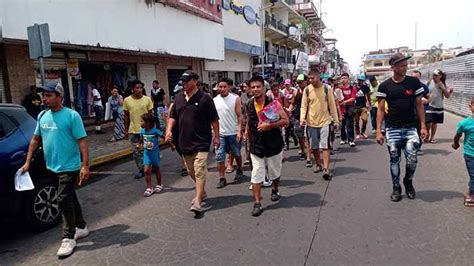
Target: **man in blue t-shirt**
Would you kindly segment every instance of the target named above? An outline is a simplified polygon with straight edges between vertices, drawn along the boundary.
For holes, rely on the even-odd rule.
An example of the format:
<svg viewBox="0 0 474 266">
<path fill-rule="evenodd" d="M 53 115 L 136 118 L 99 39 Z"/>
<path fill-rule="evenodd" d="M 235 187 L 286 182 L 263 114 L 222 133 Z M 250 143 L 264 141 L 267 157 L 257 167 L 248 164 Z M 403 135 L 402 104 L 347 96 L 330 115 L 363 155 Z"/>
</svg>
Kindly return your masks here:
<svg viewBox="0 0 474 266">
<path fill-rule="evenodd" d="M 63 221 L 62 243 L 56 255 L 61 258 L 72 254 L 76 245 L 76 240 L 85 237 L 89 234 L 86 224 L 83 218 L 81 208 L 75 190 L 77 180 L 80 187 L 89 178 L 89 155 L 86 140 L 86 134 L 82 120 L 79 114 L 75 111 L 63 106 L 62 103 L 64 92 L 63 87 L 58 83 L 52 82 L 38 89 L 39 92 L 43 92 L 43 102 L 49 109 L 39 114 L 36 128 L 29 146 L 28 154 L 25 163 L 22 167 L 23 172 L 28 172 L 33 153 L 42 141 L 46 166 L 53 178 L 59 180 L 58 195 L 58 206 L 62 213 Z M 83 160 L 81 166 L 81 155 Z"/>
</svg>

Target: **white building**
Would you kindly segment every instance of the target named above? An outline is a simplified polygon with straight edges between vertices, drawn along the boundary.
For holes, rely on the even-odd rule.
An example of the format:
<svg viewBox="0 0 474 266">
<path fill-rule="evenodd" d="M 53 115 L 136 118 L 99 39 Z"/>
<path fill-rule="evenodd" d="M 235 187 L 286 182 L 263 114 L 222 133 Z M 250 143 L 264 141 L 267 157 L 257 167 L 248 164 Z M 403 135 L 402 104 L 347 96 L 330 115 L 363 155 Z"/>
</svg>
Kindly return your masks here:
<svg viewBox="0 0 474 266">
<path fill-rule="evenodd" d="M 67 90 L 67 97 L 73 107 L 81 104 L 81 90 L 87 82 L 99 82 L 104 96 L 108 95 L 112 85 L 119 85 L 124 88 L 131 79 L 137 78 L 143 80 L 147 89 L 151 89 L 151 82 L 157 79 L 170 96 L 169 88 L 173 88 L 182 72 L 188 69 L 192 69 L 202 76 L 203 72 L 204 60 L 224 60 L 224 30 L 220 5 L 213 1 L 196 2 L 170 1 L 165 5 L 151 1 L 127 0 L 114 0 L 100 1 L 92 0 L 70 1 L 4 0 L 0 2 L 0 27 L 3 33 L 0 49 L 0 65 L 4 66 L 1 70 L 5 87 L 3 101 L 20 102 L 22 97 L 27 93 L 29 85 L 33 85 L 38 77 L 38 63 L 28 58 L 27 35 L 27 27 L 36 24 L 48 23 L 52 45 L 53 56 L 45 59 L 47 78 L 61 81 Z"/>
<path fill-rule="evenodd" d="M 261 0 L 242 0 L 238 2 L 227 0 L 222 1 L 222 13 L 224 29 L 224 38 L 225 56 L 224 61 L 205 60 L 205 69 L 208 74 L 206 76 L 209 82 L 213 83 L 222 77 L 228 77 L 232 79 L 237 83 L 241 83 L 245 80 L 250 78 L 252 67 L 252 57 L 261 55 L 261 19 L 258 13 L 261 6 Z"/>
</svg>

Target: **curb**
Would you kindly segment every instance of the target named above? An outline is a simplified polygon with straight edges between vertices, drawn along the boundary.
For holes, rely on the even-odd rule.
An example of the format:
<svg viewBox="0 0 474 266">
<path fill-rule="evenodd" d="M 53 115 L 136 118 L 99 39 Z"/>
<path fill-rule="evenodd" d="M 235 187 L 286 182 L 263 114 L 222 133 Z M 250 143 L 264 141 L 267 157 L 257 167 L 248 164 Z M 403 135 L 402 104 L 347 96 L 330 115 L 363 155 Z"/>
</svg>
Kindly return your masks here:
<svg viewBox="0 0 474 266">
<path fill-rule="evenodd" d="M 96 157 L 90 160 L 90 167 L 95 167 L 104 164 L 108 163 L 124 158 L 131 156 L 133 152 L 131 148 L 127 148 L 119 151 L 104 155 Z"/>
</svg>

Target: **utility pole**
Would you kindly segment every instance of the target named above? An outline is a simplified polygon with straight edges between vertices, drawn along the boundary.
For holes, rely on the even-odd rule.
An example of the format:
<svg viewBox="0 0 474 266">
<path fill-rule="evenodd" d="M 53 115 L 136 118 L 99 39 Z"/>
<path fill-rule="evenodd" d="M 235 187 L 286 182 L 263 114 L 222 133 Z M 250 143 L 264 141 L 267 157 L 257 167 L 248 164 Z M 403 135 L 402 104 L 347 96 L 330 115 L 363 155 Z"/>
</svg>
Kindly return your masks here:
<svg viewBox="0 0 474 266">
<path fill-rule="evenodd" d="M 417 50 L 417 22 L 415 22 L 415 41 L 414 50 Z"/>
</svg>

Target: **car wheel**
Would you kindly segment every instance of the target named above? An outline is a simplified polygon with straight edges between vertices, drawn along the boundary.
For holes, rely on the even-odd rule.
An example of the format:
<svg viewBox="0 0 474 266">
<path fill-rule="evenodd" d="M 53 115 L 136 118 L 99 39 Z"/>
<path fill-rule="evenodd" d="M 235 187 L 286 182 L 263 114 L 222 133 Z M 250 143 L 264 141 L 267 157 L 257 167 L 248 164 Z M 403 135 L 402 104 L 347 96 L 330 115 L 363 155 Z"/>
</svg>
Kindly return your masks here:
<svg viewBox="0 0 474 266">
<path fill-rule="evenodd" d="M 58 193 L 57 186 L 49 184 L 45 184 L 39 186 L 28 200 L 28 204 L 29 206 L 27 216 L 28 220 L 35 228 L 40 229 L 49 227 L 53 225 L 59 221 L 60 217 L 60 212 L 58 204 Z"/>
</svg>

